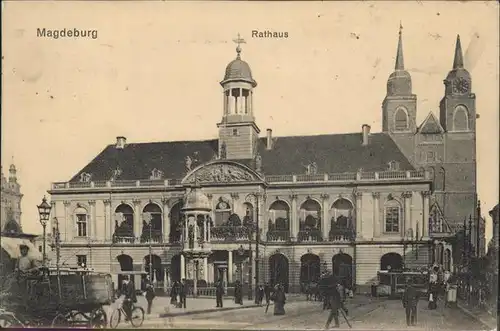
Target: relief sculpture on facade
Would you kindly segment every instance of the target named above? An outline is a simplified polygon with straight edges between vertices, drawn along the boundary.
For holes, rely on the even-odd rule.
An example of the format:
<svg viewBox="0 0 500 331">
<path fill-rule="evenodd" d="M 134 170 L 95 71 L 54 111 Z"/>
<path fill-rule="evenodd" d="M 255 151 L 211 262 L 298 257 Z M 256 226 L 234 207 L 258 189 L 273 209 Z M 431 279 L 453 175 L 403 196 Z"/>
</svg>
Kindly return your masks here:
<svg viewBox="0 0 500 331">
<path fill-rule="evenodd" d="M 228 164 L 213 164 L 199 169 L 186 180 L 187 183 L 193 183 L 196 176 L 196 181 L 200 183 L 225 182 L 232 182 L 249 181 L 256 180 L 255 176 L 236 166 Z"/>
</svg>

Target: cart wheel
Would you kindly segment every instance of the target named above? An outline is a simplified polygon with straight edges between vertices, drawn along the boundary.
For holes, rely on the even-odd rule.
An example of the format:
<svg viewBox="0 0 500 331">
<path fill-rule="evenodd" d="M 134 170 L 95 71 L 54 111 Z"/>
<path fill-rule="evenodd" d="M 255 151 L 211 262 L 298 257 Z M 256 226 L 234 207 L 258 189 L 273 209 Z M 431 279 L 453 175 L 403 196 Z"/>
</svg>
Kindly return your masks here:
<svg viewBox="0 0 500 331">
<path fill-rule="evenodd" d="M 1 314 L 3 315 L 0 315 L 0 329 L 6 328 L 21 327 L 23 326 L 18 324 L 20 323 L 12 316 L 8 315 Z"/>
<path fill-rule="evenodd" d="M 119 309 L 114 309 L 112 313 L 111 314 L 109 324 L 110 324 L 110 328 L 115 329 L 119 325 L 121 318 L 121 310 Z"/>
<path fill-rule="evenodd" d="M 137 327 L 138 327 L 142 326 L 144 319 L 144 309 L 141 307 L 137 307 L 137 306 L 133 308 L 131 314 L 131 322 L 132 326 Z"/>
<path fill-rule="evenodd" d="M 100 308 L 94 309 L 91 313 L 90 315 L 89 326 L 91 329 L 100 328 L 106 328 L 107 326 L 107 315 L 105 311 L 101 306 Z"/>
<path fill-rule="evenodd" d="M 52 328 L 65 328 L 69 326 L 70 325 L 67 315 L 59 313 L 59 314 L 56 315 L 52 321 L 52 325 L 51 323 Z"/>
</svg>

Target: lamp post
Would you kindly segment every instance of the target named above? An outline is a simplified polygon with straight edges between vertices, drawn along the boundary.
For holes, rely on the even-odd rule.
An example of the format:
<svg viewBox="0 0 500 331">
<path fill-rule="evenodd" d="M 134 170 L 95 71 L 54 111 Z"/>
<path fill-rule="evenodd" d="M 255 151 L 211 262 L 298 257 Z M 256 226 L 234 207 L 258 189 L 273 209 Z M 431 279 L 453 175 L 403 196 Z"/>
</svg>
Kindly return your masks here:
<svg viewBox="0 0 500 331">
<path fill-rule="evenodd" d="M 237 251 L 238 253 L 239 259 L 238 264 L 239 274 L 239 278 L 241 285 L 243 282 L 243 276 L 242 263 L 242 259 L 245 251 L 242 245 L 241 244 Z"/>
<path fill-rule="evenodd" d="M 259 200 L 260 195 L 261 197 L 260 187 L 258 192 L 252 194 L 254 201 L 256 207 L 255 212 L 256 219 L 254 221 L 254 215 L 252 215 L 252 221 L 250 225 L 249 234 L 249 288 L 248 299 L 252 300 L 253 291 L 252 286 L 252 279 L 255 279 L 255 292 L 256 290 L 255 299 L 255 303 L 259 303 L 257 301 L 258 296 L 257 293 L 259 285 L 259 251 L 260 229 L 259 224 L 260 222 L 259 217 L 260 213 Z M 255 243 L 255 277 L 254 272 L 252 265 L 253 258 L 252 245 L 252 241 L 254 232 L 256 236 Z"/>
<path fill-rule="evenodd" d="M 40 222 L 43 228 L 43 266 L 46 266 L 46 228 L 47 222 L 49 219 L 51 209 L 51 205 L 47 203 L 46 197 L 44 195 L 44 197 L 41 204 L 37 206 L 40 218 Z"/>
</svg>

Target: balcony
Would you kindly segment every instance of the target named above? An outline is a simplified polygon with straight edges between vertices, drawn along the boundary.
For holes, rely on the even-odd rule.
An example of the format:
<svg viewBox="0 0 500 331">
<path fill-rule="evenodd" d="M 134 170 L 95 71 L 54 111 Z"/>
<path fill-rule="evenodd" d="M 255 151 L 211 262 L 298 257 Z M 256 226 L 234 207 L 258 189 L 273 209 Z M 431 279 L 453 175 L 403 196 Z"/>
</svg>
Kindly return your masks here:
<svg viewBox="0 0 500 331">
<path fill-rule="evenodd" d="M 318 174 L 310 175 L 301 174 L 291 175 L 271 175 L 264 177 L 267 183 L 276 185 L 283 184 L 322 183 L 329 184 L 352 182 L 366 183 L 371 182 L 404 181 L 429 180 L 429 174 L 424 171 L 413 171 L 395 171 L 344 173 Z M 155 180 L 146 179 L 142 180 L 124 180 L 102 181 L 76 182 L 58 182 L 52 183 L 51 191 L 91 190 L 108 191 L 112 188 L 118 189 L 137 188 L 152 189 L 170 187 L 182 187 L 181 183 L 183 179 L 169 179 Z"/>
<path fill-rule="evenodd" d="M 163 243 L 163 235 L 162 230 L 152 230 L 151 233 L 151 237 L 149 231 L 143 232 L 140 238 L 140 242 L 143 243 Z"/>
<path fill-rule="evenodd" d="M 321 242 L 323 241 L 323 237 L 322 232 L 320 229 L 310 229 L 306 230 L 303 230 L 299 231 L 297 239 L 298 242 Z"/>
<path fill-rule="evenodd" d="M 355 233 L 353 229 L 351 228 L 335 228 L 330 230 L 329 235 L 329 241 L 336 242 L 347 242 L 354 241 L 355 239 Z"/>
<path fill-rule="evenodd" d="M 243 226 L 217 226 L 210 229 L 211 233 L 210 232 L 211 238 L 211 242 L 230 241 L 245 241 L 249 240 L 250 233 L 251 229 L 247 227 Z"/>
<path fill-rule="evenodd" d="M 290 231 L 286 230 L 271 230 L 267 232 L 267 241 L 270 242 L 286 242 L 290 241 Z"/>
<path fill-rule="evenodd" d="M 132 244 L 134 243 L 136 238 L 132 236 L 126 236 L 118 235 L 114 235 L 112 240 L 113 244 Z"/>
</svg>

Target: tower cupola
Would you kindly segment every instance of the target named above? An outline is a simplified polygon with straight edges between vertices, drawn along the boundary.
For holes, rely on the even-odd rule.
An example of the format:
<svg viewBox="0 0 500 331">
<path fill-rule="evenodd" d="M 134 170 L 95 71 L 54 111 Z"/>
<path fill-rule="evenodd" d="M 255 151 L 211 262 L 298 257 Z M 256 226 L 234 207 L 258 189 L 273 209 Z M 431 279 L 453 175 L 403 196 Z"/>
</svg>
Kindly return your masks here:
<svg viewBox="0 0 500 331">
<path fill-rule="evenodd" d="M 237 57 L 226 66 L 224 78 L 220 83 L 223 89 L 223 114 L 221 122 L 217 124 L 219 129 L 219 158 L 223 157 L 229 159 L 254 159 L 257 148 L 259 129 L 255 123 L 255 119 L 253 111 L 253 89 L 258 85 L 254 79 L 249 64 L 241 59 L 241 44 L 246 42 L 238 33 L 238 38 L 233 40 L 237 45 L 236 49 Z"/>
</svg>

